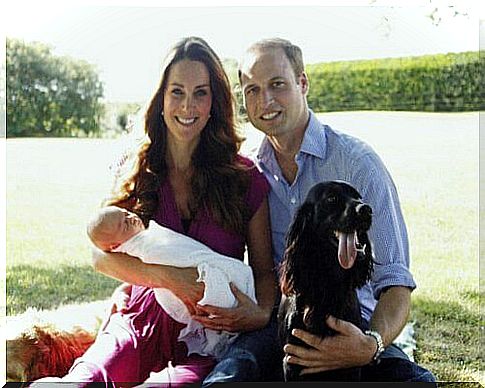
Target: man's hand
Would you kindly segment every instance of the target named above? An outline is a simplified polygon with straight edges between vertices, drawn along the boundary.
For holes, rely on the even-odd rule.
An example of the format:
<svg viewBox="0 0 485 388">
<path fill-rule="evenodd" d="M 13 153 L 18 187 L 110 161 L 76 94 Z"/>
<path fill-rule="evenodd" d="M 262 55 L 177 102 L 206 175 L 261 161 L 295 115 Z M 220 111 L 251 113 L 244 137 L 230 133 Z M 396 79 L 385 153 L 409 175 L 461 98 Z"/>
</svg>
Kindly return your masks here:
<svg viewBox="0 0 485 388">
<path fill-rule="evenodd" d="M 232 308 L 222 308 L 214 306 L 204 305 L 197 305 L 197 314 L 192 317 L 205 327 L 214 330 L 223 330 L 231 332 L 241 332 L 259 329 L 265 326 L 269 319 L 269 315 L 257 304 L 246 295 L 239 290 L 236 286 L 231 283 L 231 289 L 235 296 L 238 303 L 236 307 Z"/>
<path fill-rule="evenodd" d="M 284 347 L 285 356 L 288 363 L 297 364 L 304 367 L 301 374 L 306 374 L 317 373 L 330 370 L 347 368 L 361 366 L 368 364 L 371 360 L 377 348 L 375 339 L 366 335 L 357 327 L 351 323 L 330 316 L 327 320 L 328 326 L 338 332 L 334 336 L 325 338 L 297 329 L 293 330 L 293 335 L 308 344 L 311 348 L 307 349 L 296 345 L 286 344 Z"/>
</svg>

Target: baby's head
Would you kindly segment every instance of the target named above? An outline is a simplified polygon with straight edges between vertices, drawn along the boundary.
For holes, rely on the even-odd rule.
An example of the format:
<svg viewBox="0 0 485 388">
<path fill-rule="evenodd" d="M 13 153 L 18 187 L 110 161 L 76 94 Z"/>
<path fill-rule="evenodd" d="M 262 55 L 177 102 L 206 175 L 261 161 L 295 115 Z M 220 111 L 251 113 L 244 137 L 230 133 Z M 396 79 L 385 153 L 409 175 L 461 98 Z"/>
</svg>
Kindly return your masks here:
<svg viewBox="0 0 485 388">
<path fill-rule="evenodd" d="M 125 209 L 114 206 L 102 207 L 89 222 L 87 228 L 87 233 L 91 240 L 96 246 L 104 251 L 111 251 L 138 233 L 145 229 L 142 220 L 134 213 L 130 212 Z"/>
</svg>

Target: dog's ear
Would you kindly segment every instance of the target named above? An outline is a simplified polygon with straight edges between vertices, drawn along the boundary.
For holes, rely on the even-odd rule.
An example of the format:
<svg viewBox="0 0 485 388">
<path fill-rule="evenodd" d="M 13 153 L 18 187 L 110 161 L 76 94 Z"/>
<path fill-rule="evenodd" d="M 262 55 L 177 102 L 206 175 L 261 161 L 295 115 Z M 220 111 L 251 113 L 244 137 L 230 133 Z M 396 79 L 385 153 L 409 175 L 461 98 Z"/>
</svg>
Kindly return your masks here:
<svg viewBox="0 0 485 388">
<path fill-rule="evenodd" d="M 310 203 L 304 203 L 298 210 L 288 232 L 286 239 L 286 248 L 282 264 L 280 268 L 280 277 L 281 291 L 286 295 L 297 293 L 300 283 L 301 266 L 305 266 L 305 260 L 301 260 L 306 256 L 305 251 L 309 249 L 313 244 L 313 222 L 314 206 Z"/>
<path fill-rule="evenodd" d="M 374 267 L 374 262 L 371 243 L 368 237 L 367 233 L 359 233 L 359 240 L 365 247 L 364 253 L 362 259 L 357 260 L 352 270 L 354 274 L 353 279 L 352 286 L 355 288 L 359 288 L 363 286 L 371 279 Z"/>
<path fill-rule="evenodd" d="M 286 239 L 286 247 L 288 248 L 294 245 L 298 244 L 299 240 L 307 235 L 311 234 L 312 229 L 312 223 L 314 212 L 314 204 L 305 202 L 297 211 L 295 217 L 289 229 Z"/>
</svg>

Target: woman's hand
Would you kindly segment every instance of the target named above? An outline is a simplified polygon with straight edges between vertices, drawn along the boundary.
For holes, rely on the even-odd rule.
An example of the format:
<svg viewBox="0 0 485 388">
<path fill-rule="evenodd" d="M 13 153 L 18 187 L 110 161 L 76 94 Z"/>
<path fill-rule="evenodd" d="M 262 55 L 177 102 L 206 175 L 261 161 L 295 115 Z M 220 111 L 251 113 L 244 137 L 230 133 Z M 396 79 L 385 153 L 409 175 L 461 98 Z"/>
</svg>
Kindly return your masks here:
<svg viewBox="0 0 485 388">
<path fill-rule="evenodd" d="M 111 297 L 112 304 L 111 309 L 111 314 L 118 312 L 125 312 L 131 297 L 131 293 L 132 285 L 128 283 L 123 283 L 115 289 Z"/>
<path fill-rule="evenodd" d="M 168 283 L 163 287 L 170 289 L 187 307 L 191 315 L 197 314 L 197 302 L 203 298 L 204 290 L 204 282 L 197 282 L 198 272 L 196 268 L 187 268 L 165 267 L 166 278 Z"/>
<path fill-rule="evenodd" d="M 238 303 L 236 308 L 223 308 L 206 305 L 197 305 L 197 314 L 191 317 L 201 323 L 204 327 L 215 330 L 223 330 L 231 332 L 241 332 L 255 330 L 262 328 L 268 323 L 270 315 L 245 294 L 240 291 L 236 286 L 231 283 L 231 289 L 235 296 Z"/>
</svg>

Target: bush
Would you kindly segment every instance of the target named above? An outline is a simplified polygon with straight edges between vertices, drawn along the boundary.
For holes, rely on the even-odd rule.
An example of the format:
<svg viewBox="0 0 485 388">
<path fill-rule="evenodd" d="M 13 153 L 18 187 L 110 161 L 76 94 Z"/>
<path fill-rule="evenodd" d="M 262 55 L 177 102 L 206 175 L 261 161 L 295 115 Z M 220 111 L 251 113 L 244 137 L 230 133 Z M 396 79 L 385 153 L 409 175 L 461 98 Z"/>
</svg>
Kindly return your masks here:
<svg viewBox="0 0 485 388">
<path fill-rule="evenodd" d="M 483 94 L 485 58 L 477 52 L 465 52 L 467 53 L 431 55 L 416 57 L 325 63 L 307 65 L 307 72 L 310 82 L 308 101 L 311 108 L 316 111 L 377 110 L 444 111 L 461 111 L 484 110 L 485 102 Z"/>
<path fill-rule="evenodd" d="M 87 62 L 66 57 L 58 57 L 53 55 L 49 46 L 36 42 L 28 43 L 15 39 L 7 39 L 6 64 L 7 136 L 63 136 L 96 135 L 99 131 L 99 121 L 103 112 L 100 100 L 103 95 L 103 88 L 94 67 Z"/>
</svg>

